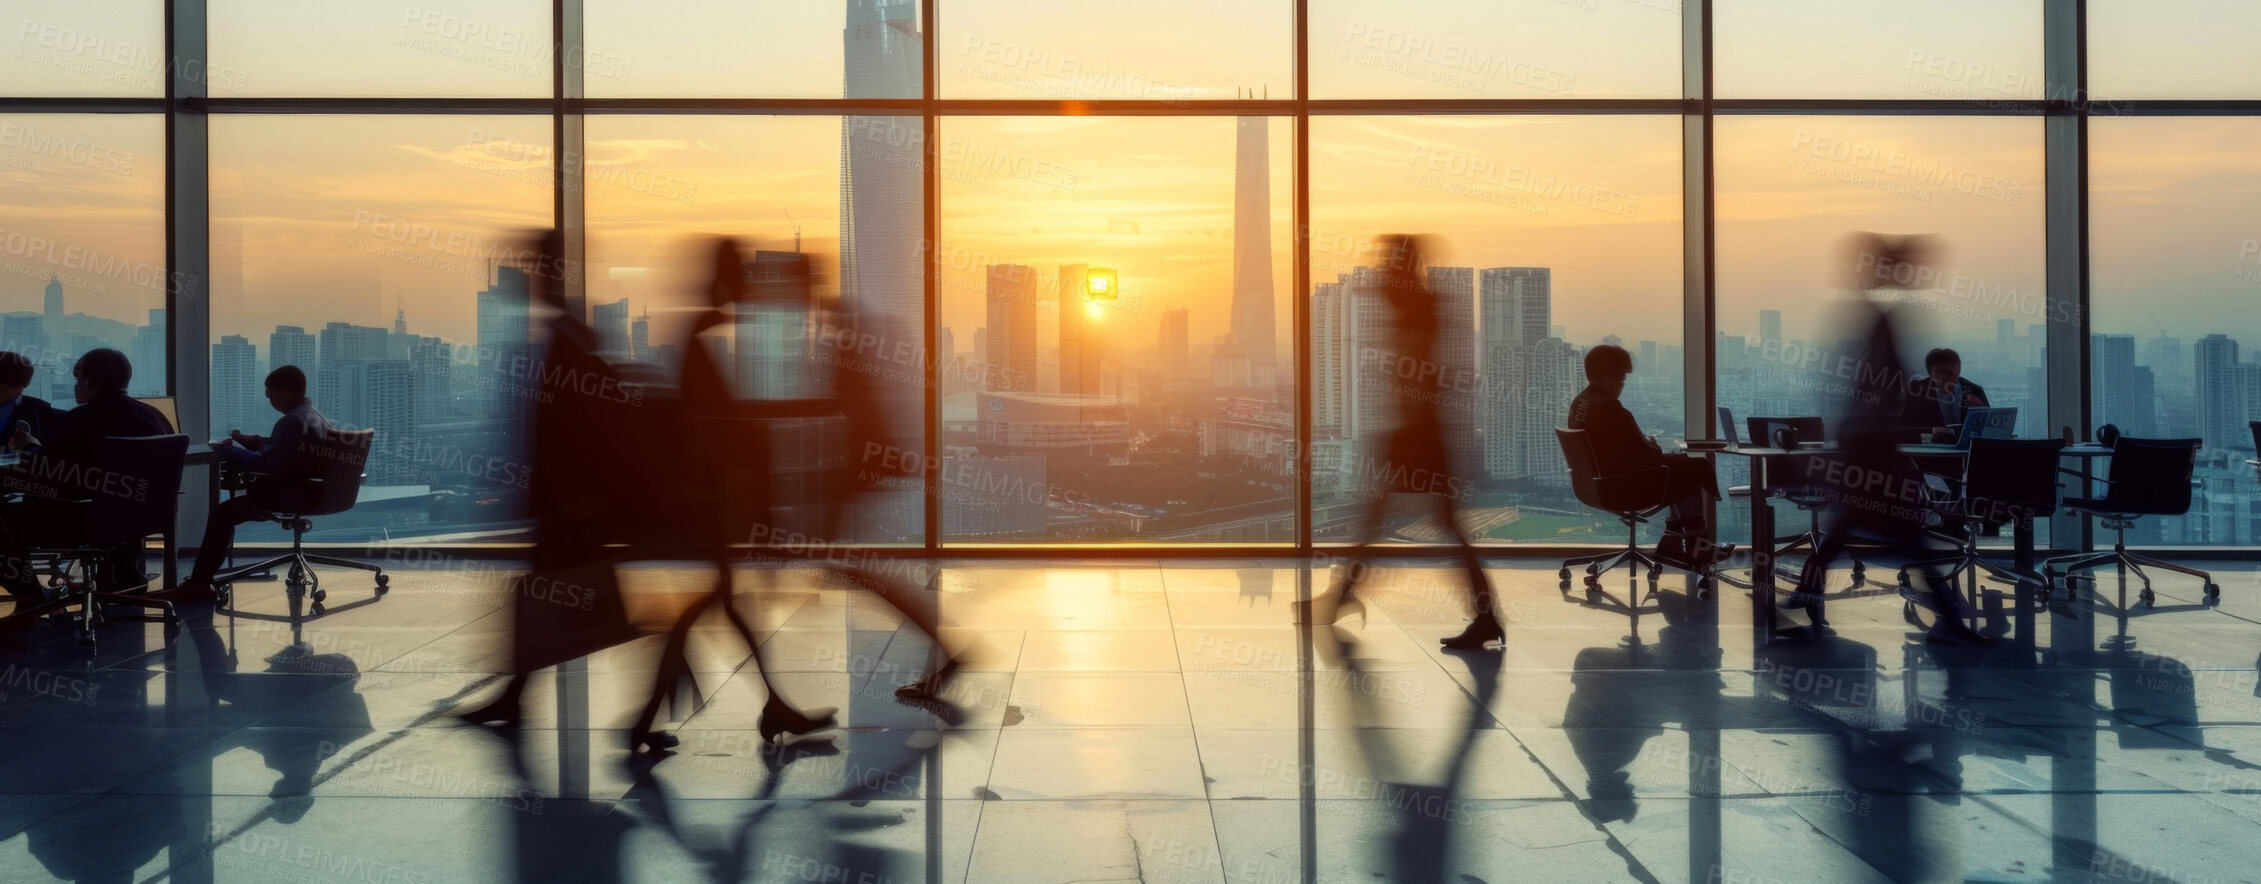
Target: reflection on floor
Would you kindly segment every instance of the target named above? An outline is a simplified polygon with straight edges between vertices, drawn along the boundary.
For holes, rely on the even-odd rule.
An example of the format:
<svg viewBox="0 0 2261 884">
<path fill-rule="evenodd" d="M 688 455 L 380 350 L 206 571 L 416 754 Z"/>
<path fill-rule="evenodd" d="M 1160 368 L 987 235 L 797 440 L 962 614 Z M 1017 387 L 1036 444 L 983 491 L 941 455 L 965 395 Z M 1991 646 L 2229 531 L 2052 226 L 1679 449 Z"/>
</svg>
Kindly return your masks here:
<svg viewBox="0 0 2261 884">
<path fill-rule="evenodd" d="M 241 583 L 235 613 L 191 605 L 177 637 L 155 624 L 111 622 L 91 649 L 54 623 L 0 643 L 0 880 L 360 881 L 755 880 L 846 882 L 1451 880 L 1842 881 L 1885 880 L 2252 880 L 2261 875 L 2261 574 L 2252 563 L 2214 563 L 2222 604 L 2200 607 L 2197 584 L 2161 578 L 2157 608 L 2124 622 L 2083 602 L 2003 615 L 2004 645 L 1983 650 L 1924 644 L 1891 587 L 1846 588 L 1828 610 L 1835 636 L 1756 647 L 1746 595 L 1694 601 L 1676 576 L 1635 618 L 1559 590 L 1551 563 L 1504 563 L 1491 572 L 1510 618 L 1505 652 L 1441 653 L 1434 639 L 1461 628 L 1460 590 L 1449 568 L 1412 563 L 1376 572 L 1367 619 L 1304 631 L 1291 624 L 1291 601 L 1327 579 L 1281 561 L 948 563 L 933 583 L 946 620 L 982 649 L 950 693 L 964 717 L 953 727 L 892 697 L 928 651 L 881 603 L 789 570 L 741 570 L 738 603 L 755 618 L 781 690 L 799 704 L 842 707 L 835 740 L 771 751 L 753 730 L 763 697 L 739 643 L 718 616 L 693 638 L 696 684 L 677 693 L 678 753 L 655 764 L 627 761 L 623 733 L 650 684 L 656 638 L 615 648 L 533 684 L 528 722 L 513 738 L 459 723 L 448 713 L 497 690 L 509 621 L 497 566 L 401 567 L 381 600 L 333 579 L 327 610 L 295 616 L 277 584 Z M 653 565 L 628 576 L 643 607 L 697 587 L 696 569 Z"/>
</svg>

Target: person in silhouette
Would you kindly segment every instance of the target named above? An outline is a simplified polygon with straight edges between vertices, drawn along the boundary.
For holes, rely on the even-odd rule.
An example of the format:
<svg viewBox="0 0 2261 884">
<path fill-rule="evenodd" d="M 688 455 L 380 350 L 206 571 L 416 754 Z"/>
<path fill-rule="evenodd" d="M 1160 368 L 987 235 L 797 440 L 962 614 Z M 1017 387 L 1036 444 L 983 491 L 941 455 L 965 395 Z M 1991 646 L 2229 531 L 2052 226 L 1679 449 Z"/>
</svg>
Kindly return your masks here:
<svg viewBox="0 0 2261 884">
<path fill-rule="evenodd" d="M 12 428 L 20 425 L 31 438 L 50 433 L 60 414 L 48 401 L 26 393 L 35 373 L 35 367 L 29 359 L 15 352 L 0 352 L 0 428 Z M 44 598 L 40 586 L 27 561 L 11 557 L 0 564 L 0 589 L 20 603 L 36 603 Z M 6 434 L 14 436 L 11 429 Z"/>
<path fill-rule="evenodd" d="M 73 367 L 74 393 L 78 405 L 55 421 L 52 435 L 43 438 L 34 434 L 24 421 L 12 426 L 8 444 L 26 455 L 32 468 L 8 475 L 8 490 L 23 492 L 25 500 L 0 507 L 0 571 L 19 581 L 29 577 L 28 547 L 75 545 L 90 537 L 87 499 L 102 491 L 102 441 L 109 437 L 134 437 L 173 434 L 174 428 L 159 410 L 126 394 L 134 371 L 126 355 L 114 349 L 99 348 L 82 355 Z M 121 545 L 97 561 L 95 583 L 109 592 L 128 590 L 149 583 L 141 568 L 144 553 L 139 543 Z"/>
<path fill-rule="evenodd" d="M 237 526 L 278 509 L 277 495 L 293 493 L 287 480 L 317 477 L 323 469 L 318 454 L 307 445 L 328 437 L 331 427 L 306 395 L 307 378 L 300 368 L 286 364 L 271 371 L 265 381 L 265 398 L 281 415 L 269 436 L 248 435 L 232 427 L 229 438 L 213 447 L 218 463 L 240 474 L 274 477 L 287 481 L 263 487 L 256 479 L 244 493 L 223 501 L 215 501 L 208 515 L 205 534 L 190 575 L 177 586 L 156 595 L 174 600 L 209 600 L 215 598 L 214 579 L 232 547 Z"/>
<path fill-rule="evenodd" d="M 1398 424 L 1384 442 L 1384 458 L 1375 467 L 1374 495 L 1355 533 L 1357 547 L 1329 592 L 1310 601 L 1299 613 L 1313 621 L 1335 622 L 1354 610 L 1363 614 L 1363 602 L 1354 592 L 1364 571 L 1361 553 L 1382 533 L 1391 493 L 1418 493 L 1427 497 L 1439 527 L 1454 541 L 1465 575 L 1474 618 L 1462 633 L 1439 640 L 1447 648 L 1474 649 L 1504 639 L 1490 583 L 1459 520 L 1459 493 L 1469 485 L 1458 477 L 1440 404 L 1446 400 L 1442 382 L 1454 367 L 1440 363 L 1437 342 L 1440 324 L 1438 299 L 1423 280 L 1426 248 L 1418 236 L 1387 234 L 1378 240 L 1380 291 L 1392 319 L 1393 337 L 1389 351 L 1373 354 L 1373 365 L 1362 356 L 1360 370 L 1383 372 L 1396 392 Z"/>
<path fill-rule="evenodd" d="M 626 478 L 617 459 L 629 418 L 616 374 L 599 354 L 596 334 L 565 296 L 567 270 L 561 236 L 552 229 L 533 233 L 524 252 L 533 302 L 546 314 L 544 355 L 518 385 L 532 401 L 525 432 L 531 468 L 527 505 L 535 526 L 528 574 L 512 582 L 512 675 L 500 697 L 459 717 L 473 723 L 515 727 L 521 722 L 521 695 L 532 673 L 634 638 L 614 573 L 614 556 L 605 546 L 623 533 L 615 512 L 626 495 Z M 668 748 L 677 742 L 673 735 L 641 727 L 630 734 L 631 747 Z M 490 354 L 505 361 L 513 354 Z"/>
<path fill-rule="evenodd" d="M 684 512 L 697 553 L 712 567 L 712 588 L 684 610 L 670 631 L 652 693 L 638 719 L 637 732 L 649 732 L 662 704 L 691 672 L 685 651 L 692 626 L 711 607 L 719 605 L 747 645 L 768 697 L 756 725 L 765 742 L 774 743 L 833 726 L 834 708 L 795 709 L 780 695 L 764 662 L 762 647 L 744 615 L 732 602 L 731 542 L 748 534 L 749 518 L 758 518 L 769 509 L 766 447 L 761 425 L 748 419 L 724 376 L 720 336 L 710 333 L 730 326 L 734 309 L 748 298 L 747 274 L 739 244 L 729 238 L 717 238 L 711 245 L 705 289 L 705 309 L 692 320 L 680 351 L 680 426 L 676 429 L 686 447 L 682 465 L 686 477 L 676 507 Z"/>
<path fill-rule="evenodd" d="M 1951 348 L 1935 348 L 1925 355 L 1925 378 L 1911 387 L 1908 400 L 1902 405 L 1903 415 L 1912 432 L 1933 434 L 1935 442 L 1955 442 L 1970 409 L 1991 406 L 1984 388 L 1961 375 L 1962 363 L 1959 353 Z"/>
<path fill-rule="evenodd" d="M 917 475 L 924 458 L 906 452 L 907 441 L 892 434 L 886 412 L 889 401 L 876 365 L 862 358 L 835 360 L 827 399 L 818 410 L 840 412 L 846 427 L 844 446 L 849 455 L 826 478 L 827 497 L 822 503 L 822 539 L 834 543 L 846 540 L 848 518 L 866 496 L 881 491 L 889 479 Z M 923 677 L 897 687 L 897 697 L 911 701 L 938 702 L 949 679 L 959 670 L 962 654 L 951 650 L 940 634 L 939 612 L 922 603 L 916 588 L 875 570 L 850 563 L 831 562 L 828 567 L 839 578 L 871 592 L 896 609 L 929 639 L 935 653 L 941 657 Z M 851 341 L 867 340 L 858 332 L 870 332 L 884 351 L 896 350 L 885 338 L 889 323 L 846 310 L 833 313 L 833 339 Z M 807 260 L 804 255 L 800 272 L 794 274 L 803 303 L 808 303 Z"/>
<path fill-rule="evenodd" d="M 1907 425 L 1906 406 L 1929 379 L 1911 373 L 1901 353 L 1900 319 L 1883 293 L 1912 288 L 1919 279 L 1937 278 L 1930 266 L 1938 247 L 1927 237 L 1890 237 L 1861 232 L 1848 240 L 1844 265 L 1854 292 L 1849 328 L 1863 335 L 1859 360 L 1849 371 L 1834 372 L 1826 389 L 1839 399 L 1838 459 L 1811 458 L 1791 480 L 1827 491 L 1832 504 L 1820 543 L 1801 569 L 1797 590 L 1786 602 L 1791 607 L 1807 607 L 1817 627 L 1826 623 L 1820 600 L 1829 568 L 1855 538 L 1875 540 L 1918 561 L 1931 556 L 1924 522 L 1926 487 L 1919 465 L 1896 449 Z M 1930 636 L 1934 640 L 1973 645 L 1991 645 L 1994 641 L 1962 623 L 1964 607 L 1943 575 L 1928 570 L 1920 575 L 1937 619 Z"/>
<path fill-rule="evenodd" d="M 1658 557 L 1676 566 L 1698 571 L 1710 568 L 1732 557 L 1734 546 L 1718 544 L 1705 517 L 1708 504 L 1721 498 L 1711 460 L 1692 454 L 1665 454 L 1654 439 L 1642 434 L 1634 415 L 1619 402 L 1634 363 L 1629 352 L 1617 345 L 1603 344 L 1590 349 L 1583 359 L 1588 384 L 1572 401 L 1567 421 L 1568 428 L 1585 431 L 1601 475 L 1617 475 L 1661 466 L 1667 470 L 1667 498 L 1672 508 L 1657 549 Z"/>
</svg>

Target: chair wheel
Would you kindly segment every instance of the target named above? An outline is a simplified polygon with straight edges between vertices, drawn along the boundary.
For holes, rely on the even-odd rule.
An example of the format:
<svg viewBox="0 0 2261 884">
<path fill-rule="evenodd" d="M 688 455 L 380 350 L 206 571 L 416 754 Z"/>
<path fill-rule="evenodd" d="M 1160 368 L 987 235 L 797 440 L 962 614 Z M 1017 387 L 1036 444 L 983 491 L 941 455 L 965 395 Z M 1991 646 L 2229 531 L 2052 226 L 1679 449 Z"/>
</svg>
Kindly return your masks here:
<svg viewBox="0 0 2261 884">
<path fill-rule="evenodd" d="M 1695 596 L 1698 600 L 1707 600 L 1712 597 L 1714 590 L 1714 582 L 1712 577 L 1704 577 L 1697 582 Z"/>
<path fill-rule="evenodd" d="M 1558 578 L 1566 582 L 1571 579 L 1571 573 L 1568 567 L 1564 567 L 1558 571 Z M 384 578 L 380 575 L 379 580 L 380 585 L 384 583 Z"/>
<path fill-rule="evenodd" d="M 1923 626 L 1917 611 L 1917 605 L 1912 601 L 1905 601 L 1903 607 L 1903 616 L 1906 621 L 1912 625 L 1919 626 Z"/>
<path fill-rule="evenodd" d="M 2146 587 L 2139 594 L 2140 605 L 2149 606 L 2154 606 L 2156 599 L 2155 594 L 2150 588 Z"/>
<path fill-rule="evenodd" d="M 1855 578 L 1862 577 L 1865 573 L 1865 565 L 1859 562 L 1855 562 L 1852 567 L 1851 572 Z"/>
<path fill-rule="evenodd" d="M 1897 584 L 1903 588 L 1911 588 L 1912 586 L 1908 570 L 1902 569 L 1897 574 Z"/>
<path fill-rule="evenodd" d="M 375 583 L 376 591 L 381 594 L 389 591 L 389 576 L 381 573 L 375 576 Z M 1567 572 L 1562 576 L 1567 580 Z"/>
<path fill-rule="evenodd" d="M 326 591 L 316 589 L 311 594 L 311 600 L 318 605 L 326 600 Z"/>
<path fill-rule="evenodd" d="M 1590 592 L 1601 591 L 1601 582 L 1598 576 L 1589 574 L 1583 581 L 1585 588 Z"/>
<path fill-rule="evenodd" d="M 2207 583 L 2204 588 L 2204 595 L 2208 600 L 2218 601 L 2220 597 L 2220 589 L 2218 585 L 2211 583 Z"/>
</svg>

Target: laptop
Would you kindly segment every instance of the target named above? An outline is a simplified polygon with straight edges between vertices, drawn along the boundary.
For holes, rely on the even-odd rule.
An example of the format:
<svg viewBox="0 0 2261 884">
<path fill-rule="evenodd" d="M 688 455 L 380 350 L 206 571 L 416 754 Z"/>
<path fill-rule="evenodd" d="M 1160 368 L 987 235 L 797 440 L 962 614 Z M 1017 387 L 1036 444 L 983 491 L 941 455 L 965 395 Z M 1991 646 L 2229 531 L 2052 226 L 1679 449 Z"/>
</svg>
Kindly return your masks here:
<svg viewBox="0 0 2261 884">
<path fill-rule="evenodd" d="M 1975 438 L 2008 439 L 2013 437 L 2019 409 L 2015 407 L 1980 407 L 1969 410 L 1954 445 L 1957 450 L 1968 450 Z"/>
<path fill-rule="evenodd" d="M 1740 443 L 1738 426 L 1733 416 L 1731 408 L 1722 406 L 1716 409 L 1720 430 L 1729 448 L 1740 448 Z"/>
</svg>

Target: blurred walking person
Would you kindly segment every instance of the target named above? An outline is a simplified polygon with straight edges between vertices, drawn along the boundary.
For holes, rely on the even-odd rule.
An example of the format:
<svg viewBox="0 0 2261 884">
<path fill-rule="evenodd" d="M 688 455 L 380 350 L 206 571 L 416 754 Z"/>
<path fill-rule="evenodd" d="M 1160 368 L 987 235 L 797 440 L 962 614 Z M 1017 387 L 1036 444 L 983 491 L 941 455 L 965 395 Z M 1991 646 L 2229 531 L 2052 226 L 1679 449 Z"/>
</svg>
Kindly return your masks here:
<svg viewBox="0 0 2261 884">
<path fill-rule="evenodd" d="M 746 535 L 753 519 L 767 518 L 771 503 L 769 467 L 764 429 L 742 408 L 724 374 L 720 335 L 709 333 L 727 327 L 748 298 L 747 274 L 739 244 L 729 238 L 718 238 L 711 244 L 702 311 L 693 318 L 681 348 L 679 437 L 684 480 L 675 485 L 679 499 L 667 502 L 682 514 L 696 552 L 712 569 L 712 588 L 684 610 L 670 631 L 652 693 L 638 718 L 636 733 L 651 734 L 661 705 L 690 672 L 686 649 L 691 628 L 710 607 L 719 605 L 747 645 L 768 697 L 756 725 L 765 743 L 773 744 L 834 725 L 834 708 L 795 709 L 779 693 L 762 658 L 762 645 L 742 612 L 732 602 L 731 542 Z"/>
<path fill-rule="evenodd" d="M 1365 606 L 1354 590 L 1364 574 L 1363 549 L 1382 534 L 1392 493 L 1423 494 L 1429 501 L 1433 518 L 1454 542 L 1466 579 L 1474 617 L 1462 633 L 1439 640 L 1446 648 L 1475 649 L 1504 639 L 1504 630 L 1496 615 L 1493 593 L 1475 550 L 1460 523 L 1458 493 L 1471 485 L 1459 478 L 1441 407 L 1445 398 L 1442 380 L 1459 366 L 1442 366 L 1437 344 L 1440 329 L 1439 300 L 1422 278 L 1427 268 L 1423 238 L 1407 235 L 1385 235 L 1378 240 L 1381 292 L 1392 317 L 1391 350 L 1382 353 L 1360 354 L 1355 370 L 1387 373 L 1397 407 L 1397 426 L 1386 439 L 1384 458 L 1374 466 L 1373 497 L 1354 535 L 1357 547 L 1329 590 L 1311 601 L 1303 613 L 1316 622 L 1333 622 Z"/>
</svg>

